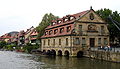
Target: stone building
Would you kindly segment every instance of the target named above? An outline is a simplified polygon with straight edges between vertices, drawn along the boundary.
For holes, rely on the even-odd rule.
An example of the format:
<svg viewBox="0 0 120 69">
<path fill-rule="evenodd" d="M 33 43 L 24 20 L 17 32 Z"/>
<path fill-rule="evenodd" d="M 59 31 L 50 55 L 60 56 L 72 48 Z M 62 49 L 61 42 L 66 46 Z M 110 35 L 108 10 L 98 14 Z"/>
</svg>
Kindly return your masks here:
<svg viewBox="0 0 120 69">
<path fill-rule="evenodd" d="M 51 25 L 46 28 L 45 31 L 44 35 L 41 38 L 42 43 L 41 50 L 45 52 L 52 52 L 52 54 L 56 55 L 60 55 L 75 56 L 79 56 L 84 53 L 82 52 L 86 50 L 87 50 L 91 47 L 104 46 L 109 45 L 109 32 L 107 28 L 107 24 L 100 16 L 96 14 L 94 10 L 91 8 L 92 9 L 88 10 L 78 13 L 71 15 L 67 15 L 62 18 L 60 18 L 56 20 L 52 21 Z"/>
</svg>

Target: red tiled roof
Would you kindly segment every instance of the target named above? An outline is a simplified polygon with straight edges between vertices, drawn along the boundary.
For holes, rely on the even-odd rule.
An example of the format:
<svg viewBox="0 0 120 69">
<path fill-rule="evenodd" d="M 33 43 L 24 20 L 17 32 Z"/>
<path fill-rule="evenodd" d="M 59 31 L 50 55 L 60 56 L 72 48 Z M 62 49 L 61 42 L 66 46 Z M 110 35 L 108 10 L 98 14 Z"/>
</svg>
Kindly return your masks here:
<svg viewBox="0 0 120 69">
<path fill-rule="evenodd" d="M 67 15 L 62 18 L 56 19 L 58 20 L 53 20 L 52 22 L 56 23 L 54 25 L 50 25 L 44 30 L 48 31 L 52 30 L 54 32 L 55 29 L 58 29 L 58 33 L 54 34 L 53 32 L 51 35 L 47 34 L 46 36 L 45 34 L 40 38 L 51 37 L 64 35 L 68 35 L 71 34 L 74 28 L 74 26 L 73 22 L 80 17 L 81 17 L 86 14 L 86 13 L 90 11 L 91 10 L 86 10 L 88 11 L 85 11 L 71 15 Z M 71 28 L 69 32 L 66 31 L 66 27 L 68 26 L 71 26 Z M 65 21 L 64 19 L 68 18 L 67 19 L 70 17 L 75 17 L 71 20 Z M 60 33 L 60 28 L 61 28 L 64 27 L 64 32 L 62 33 Z M 61 20 L 61 23 L 56 22 L 59 20 Z"/>
<path fill-rule="evenodd" d="M 31 38 L 31 40 L 36 40 L 38 38 Z"/>
<path fill-rule="evenodd" d="M 47 29 L 57 26 L 63 25 L 67 23 L 68 24 L 75 21 L 75 19 L 79 18 L 80 17 L 81 17 L 86 14 L 89 10 L 88 10 L 86 11 L 85 11 L 71 15 L 64 16 L 63 18 L 60 18 L 56 20 L 51 21 L 53 22 L 57 22 L 57 20 L 62 20 L 62 23 L 53 25 L 52 26 L 50 25 L 45 29 Z M 72 16 L 76 18 L 74 19 L 69 21 L 63 22 L 63 19 L 66 18 L 68 17 L 66 16 Z"/>
<path fill-rule="evenodd" d="M 58 29 L 58 32 L 56 34 L 52 33 L 51 35 L 47 34 L 49 35 L 44 35 L 40 38 L 48 37 L 52 37 L 56 36 L 67 35 L 71 34 L 71 33 L 74 28 L 74 24 L 71 24 L 57 28 L 51 29 L 53 31 L 56 29 Z M 66 27 L 69 27 L 67 26 L 71 26 L 71 30 L 68 32 L 66 31 Z M 61 34 L 60 32 L 60 28 L 64 28 L 64 30 Z M 49 31 L 51 30 L 46 30 Z"/>
<path fill-rule="evenodd" d="M 23 30 L 19 32 L 18 36 L 24 36 L 25 34 L 24 30 Z"/>
<path fill-rule="evenodd" d="M 35 31 L 31 33 L 31 36 L 36 35 L 38 35 L 38 32 L 35 32 Z"/>
</svg>

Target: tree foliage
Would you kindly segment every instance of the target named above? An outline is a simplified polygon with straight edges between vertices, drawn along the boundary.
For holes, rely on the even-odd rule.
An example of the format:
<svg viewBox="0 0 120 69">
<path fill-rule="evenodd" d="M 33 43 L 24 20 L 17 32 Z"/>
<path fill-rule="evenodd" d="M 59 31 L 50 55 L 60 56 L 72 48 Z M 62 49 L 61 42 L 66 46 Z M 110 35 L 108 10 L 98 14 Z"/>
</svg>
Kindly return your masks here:
<svg viewBox="0 0 120 69">
<path fill-rule="evenodd" d="M 96 11 L 96 13 L 100 15 L 108 24 L 108 29 L 110 33 L 110 40 L 113 42 L 115 39 L 116 36 L 119 40 L 119 43 L 120 41 L 119 37 L 120 39 L 120 32 L 117 28 L 112 22 L 109 18 L 108 20 L 108 17 L 111 16 L 113 20 L 118 21 L 116 22 L 120 23 L 120 13 L 119 13 L 116 11 L 113 12 L 112 10 L 108 9 L 104 8 L 106 9 L 101 9 Z M 119 24 L 118 26 L 120 27 Z"/>
<path fill-rule="evenodd" d="M 2 48 L 6 46 L 8 44 L 4 41 L 0 41 L 0 48 Z"/>
<path fill-rule="evenodd" d="M 37 31 L 39 32 L 38 37 L 39 38 L 43 35 L 46 27 L 50 25 L 52 20 L 54 20 L 58 18 L 58 16 L 54 16 L 51 12 L 50 14 L 46 13 L 43 17 L 42 20 L 36 28 Z"/>
</svg>

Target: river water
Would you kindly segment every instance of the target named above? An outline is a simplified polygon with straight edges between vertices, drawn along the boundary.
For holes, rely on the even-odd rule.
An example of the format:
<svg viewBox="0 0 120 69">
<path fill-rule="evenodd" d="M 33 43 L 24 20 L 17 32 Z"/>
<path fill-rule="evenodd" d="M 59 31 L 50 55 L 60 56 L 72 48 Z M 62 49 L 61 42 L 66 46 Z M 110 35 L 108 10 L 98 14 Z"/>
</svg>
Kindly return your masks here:
<svg viewBox="0 0 120 69">
<path fill-rule="evenodd" d="M 19 53 L 8 51 L 0 51 L 0 69 L 120 69 L 120 63 L 116 63 L 104 61 L 92 59 L 87 58 L 83 58 L 69 57 L 70 58 L 66 57 L 60 57 L 56 56 L 58 57 L 43 56 L 31 55 L 32 54 Z"/>
</svg>

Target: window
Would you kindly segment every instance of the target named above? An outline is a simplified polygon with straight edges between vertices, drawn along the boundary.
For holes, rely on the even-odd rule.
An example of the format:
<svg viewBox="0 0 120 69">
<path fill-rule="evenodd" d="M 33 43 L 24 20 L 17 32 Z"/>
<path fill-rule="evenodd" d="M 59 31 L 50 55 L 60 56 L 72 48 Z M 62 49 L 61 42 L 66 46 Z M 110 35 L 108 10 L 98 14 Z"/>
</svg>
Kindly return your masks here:
<svg viewBox="0 0 120 69">
<path fill-rule="evenodd" d="M 86 42 L 85 38 L 82 38 L 82 46 L 84 47 L 86 44 Z"/>
<path fill-rule="evenodd" d="M 52 34 L 52 30 L 50 30 L 49 33 L 50 36 Z"/>
<path fill-rule="evenodd" d="M 107 45 L 108 44 L 107 39 L 108 38 L 104 38 L 104 45 Z"/>
<path fill-rule="evenodd" d="M 46 31 L 45 34 L 46 36 L 48 33 L 48 31 Z"/>
<path fill-rule="evenodd" d="M 66 45 L 68 45 L 68 38 L 66 38 Z"/>
<path fill-rule="evenodd" d="M 67 19 L 66 17 L 64 20 L 65 22 L 69 20 Z"/>
<path fill-rule="evenodd" d="M 101 38 L 99 38 L 98 41 L 98 45 L 101 45 Z"/>
<path fill-rule="evenodd" d="M 59 39 L 59 45 L 61 45 L 61 39 Z"/>
<path fill-rule="evenodd" d="M 53 45 L 55 45 L 55 39 L 53 39 Z"/>
<path fill-rule="evenodd" d="M 101 34 L 104 34 L 104 26 L 101 26 Z"/>
<path fill-rule="evenodd" d="M 44 43 L 43 45 L 45 45 L 45 41 L 46 40 L 43 41 Z"/>
<path fill-rule="evenodd" d="M 79 32 L 82 32 L 82 25 L 79 25 Z"/>
<path fill-rule="evenodd" d="M 90 13 L 89 17 L 92 21 L 94 18 L 94 14 L 92 13 Z"/>
<path fill-rule="evenodd" d="M 71 26 L 68 26 L 67 28 L 67 32 L 69 32 L 71 30 Z"/>
<path fill-rule="evenodd" d="M 58 31 L 58 29 L 55 29 L 54 32 L 55 35 Z"/>
<path fill-rule="evenodd" d="M 80 43 L 80 39 L 79 38 L 75 38 L 74 40 L 74 44 L 77 45 L 81 44 Z"/>
<path fill-rule="evenodd" d="M 48 39 L 48 45 L 50 45 L 50 39 Z"/>
<path fill-rule="evenodd" d="M 53 26 L 54 25 L 57 23 L 53 22 Z"/>
<path fill-rule="evenodd" d="M 63 33 L 64 29 L 65 28 L 60 28 L 60 33 Z"/>
<path fill-rule="evenodd" d="M 73 20 L 75 18 L 72 16 L 71 15 L 70 20 Z"/>
<path fill-rule="evenodd" d="M 56 22 L 60 23 L 63 21 L 59 20 Z"/>
</svg>

